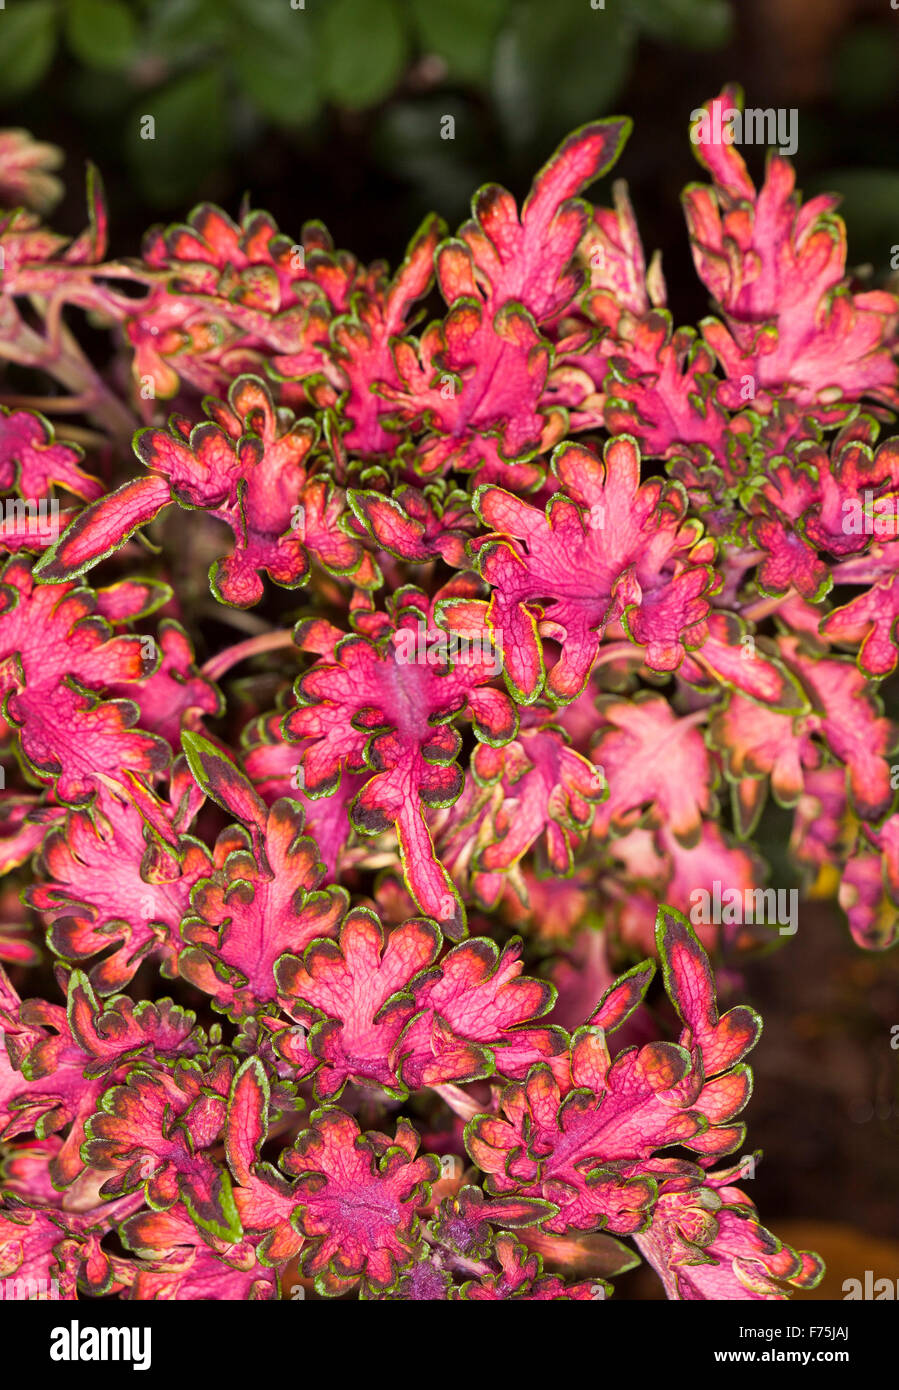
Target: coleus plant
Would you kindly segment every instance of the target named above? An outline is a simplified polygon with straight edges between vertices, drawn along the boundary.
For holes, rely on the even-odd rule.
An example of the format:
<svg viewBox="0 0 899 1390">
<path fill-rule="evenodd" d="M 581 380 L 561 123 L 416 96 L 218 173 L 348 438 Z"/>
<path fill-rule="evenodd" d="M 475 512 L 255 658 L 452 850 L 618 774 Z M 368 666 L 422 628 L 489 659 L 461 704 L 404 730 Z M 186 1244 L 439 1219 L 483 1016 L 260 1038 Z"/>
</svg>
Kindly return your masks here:
<svg viewBox="0 0 899 1390">
<path fill-rule="evenodd" d="M 100 179 L 89 173 L 90 230 L 68 241 L 20 206 L 0 218 L 2 357 L 34 394 L 4 395 L 0 411 L 2 775 L 2 871 L 11 876 L 0 937 L 0 1274 L 51 1285 L 61 1298 L 266 1299 L 313 1294 L 396 1300 L 602 1300 L 642 1257 L 672 1299 L 780 1299 L 818 1282 L 822 1263 L 769 1233 L 741 1184 L 755 1169 L 739 1153 L 760 1019 L 742 1003 L 718 1012 L 712 964 L 736 994 L 743 959 L 784 944 L 776 921 L 726 912 L 690 920 L 698 892 L 763 900 L 769 797 L 789 817 L 796 882 L 838 895 L 857 946 L 882 951 L 899 938 L 899 833 L 891 679 L 897 666 L 899 299 L 854 283 L 833 198 L 800 202 L 789 161 L 771 153 L 760 189 L 714 118 L 693 135 L 708 178 L 683 195 L 693 259 L 714 311 L 696 330 L 673 325 L 658 256 L 647 262 L 623 182 L 608 209 L 583 196 L 621 154 L 630 123 L 615 118 L 583 127 L 558 147 L 521 206 L 500 186 L 482 188 L 456 236 L 428 217 L 395 274 L 336 249 L 317 221 L 292 240 L 264 212 L 197 206 L 180 225 L 150 230 L 139 258 L 110 260 Z M 54 154 L 15 131 L 0 139 L 0 189 L 9 201 L 48 205 Z M 109 332 L 108 362 L 96 368 L 78 338 L 78 314 Z M 743 99 L 728 88 L 704 108 L 715 118 Z"/>
</svg>

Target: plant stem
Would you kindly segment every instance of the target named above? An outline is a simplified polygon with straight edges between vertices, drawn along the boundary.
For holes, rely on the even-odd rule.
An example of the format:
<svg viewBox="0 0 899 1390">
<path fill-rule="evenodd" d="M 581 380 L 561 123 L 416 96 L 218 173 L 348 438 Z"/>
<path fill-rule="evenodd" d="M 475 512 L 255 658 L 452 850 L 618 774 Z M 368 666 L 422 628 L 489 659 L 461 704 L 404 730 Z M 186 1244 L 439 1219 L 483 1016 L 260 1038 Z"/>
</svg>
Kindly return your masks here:
<svg viewBox="0 0 899 1390">
<path fill-rule="evenodd" d="M 466 1121 L 482 1111 L 483 1106 L 476 1102 L 457 1086 L 450 1084 L 442 1084 L 431 1087 L 459 1117 Z"/>
<path fill-rule="evenodd" d="M 292 631 L 285 629 L 260 634 L 228 647 L 208 660 L 201 669 L 203 674 L 213 680 L 217 680 L 232 667 L 240 662 L 253 656 L 269 651 L 294 647 Z"/>
<path fill-rule="evenodd" d="M 625 658 L 643 664 L 643 650 L 628 641 L 621 641 L 612 643 L 601 649 L 593 664 L 593 670 L 609 662 Z"/>
</svg>

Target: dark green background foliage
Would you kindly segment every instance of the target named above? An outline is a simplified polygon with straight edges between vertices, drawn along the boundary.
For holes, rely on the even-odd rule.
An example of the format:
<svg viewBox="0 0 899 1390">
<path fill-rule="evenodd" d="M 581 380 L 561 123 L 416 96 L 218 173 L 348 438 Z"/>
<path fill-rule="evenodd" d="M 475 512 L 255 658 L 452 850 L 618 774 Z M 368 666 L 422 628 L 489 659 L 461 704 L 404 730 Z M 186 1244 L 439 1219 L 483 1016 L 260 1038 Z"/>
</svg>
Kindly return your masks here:
<svg viewBox="0 0 899 1390">
<path fill-rule="evenodd" d="M 304 0 L 216 0 L 9 0 L 0 15 L 0 122 L 20 124 L 66 147 L 71 189 L 62 220 L 78 220 L 76 169 L 87 155 L 98 161 L 110 187 L 116 250 L 131 250 L 146 222 L 179 215 L 202 195 L 235 210 L 244 191 L 291 229 L 313 214 L 326 219 L 338 240 L 365 256 L 397 257 L 422 213 L 435 207 L 451 221 L 464 217 L 471 191 L 486 179 L 500 179 L 520 194 L 552 147 L 570 128 L 598 115 L 624 110 L 637 126 L 623 168 L 631 183 L 647 244 L 664 251 L 677 314 L 697 310 L 684 239 L 674 210 L 681 185 L 696 173 L 686 133 L 690 110 L 729 78 L 743 83 L 749 105 L 800 107 L 799 169 L 806 192 L 832 186 L 845 194 L 854 259 L 885 273 L 896 234 L 899 176 L 890 168 L 899 103 L 899 15 L 883 0 L 829 0 L 824 8 L 799 0 L 641 0 L 543 0 Z M 155 116 L 156 140 L 140 139 L 140 116 Z M 455 139 L 441 139 L 441 117 L 454 116 Z"/>
</svg>

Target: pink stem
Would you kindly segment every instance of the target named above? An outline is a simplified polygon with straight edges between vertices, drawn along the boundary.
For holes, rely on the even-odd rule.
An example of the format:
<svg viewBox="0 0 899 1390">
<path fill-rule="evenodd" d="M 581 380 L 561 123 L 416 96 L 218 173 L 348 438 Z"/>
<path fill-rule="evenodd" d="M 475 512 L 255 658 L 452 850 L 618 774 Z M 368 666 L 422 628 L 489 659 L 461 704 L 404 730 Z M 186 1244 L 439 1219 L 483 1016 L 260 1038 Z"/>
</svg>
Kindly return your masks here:
<svg viewBox="0 0 899 1390">
<path fill-rule="evenodd" d="M 294 647 L 292 632 L 288 630 L 278 630 L 258 635 L 224 649 L 206 662 L 201 669 L 203 674 L 213 680 L 220 678 L 225 672 L 238 663 L 255 655 L 274 650 Z"/>
<path fill-rule="evenodd" d="M 752 621 L 759 621 L 775 612 L 789 599 L 796 596 L 796 591 L 791 588 L 785 595 L 778 597 L 762 598 L 742 611 L 741 616 Z"/>
<path fill-rule="evenodd" d="M 94 403 L 93 394 L 88 391 L 79 396 L 34 396 L 4 395 L 0 396 L 0 402 L 14 408 L 22 407 L 45 412 L 58 412 L 86 413 Z"/>
<path fill-rule="evenodd" d="M 594 669 L 608 662 L 626 657 L 642 664 L 643 660 L 643 650 L 626 641 L 612 643 L 601 649 L 594 662 Z"/>
<path fill-rule="evenodd" d="M 431 1087 L 460 1118 L 467 1121 L 483 1111 L 483 1106 L 476 1102 L 457 1086 L 450 1084 L 444 1084 Z"/>
<path fill-rule="evenodd" d="M 689 729 L 699 725 L 707 720 L 709 713 L 709 707 L 704 707 L 695 711 L 689 715 L 678 717 L 678 734 L 682 734 Z"/>
</svg>

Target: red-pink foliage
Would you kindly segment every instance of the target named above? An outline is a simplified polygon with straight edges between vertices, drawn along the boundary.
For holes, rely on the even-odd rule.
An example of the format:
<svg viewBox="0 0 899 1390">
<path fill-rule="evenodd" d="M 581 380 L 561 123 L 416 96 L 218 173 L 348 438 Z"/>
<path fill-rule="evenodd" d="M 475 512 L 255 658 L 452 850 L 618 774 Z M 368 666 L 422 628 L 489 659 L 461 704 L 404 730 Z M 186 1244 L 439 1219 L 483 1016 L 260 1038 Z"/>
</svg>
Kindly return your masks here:
<svg viewBox="0 0 899 1390">
<path fill-rule="evenodd" d="M 140 260 L 107 262 L 103 191 L 89 176 L 90 229 L 69 242 L 21 207 L 0 218 L 4 357 L 57 383 L 60 407 L 0 409 L 0 483 L 6 495 L 0 604 L 3 869 L 23 891 L 0 935 L 0 1104 L 0 1268 L 77 1292 L 145 1299 L 275 1299 L 292 1286 L 385 1300 L 596 1300 L 641 1251 L 673 1299 L 776 1299 L 817 1282 L 821 1262 L 778 1242 L 720 1159 L 740 1149 L 759 1019 L 741 1004 L 718 1015 L 710 956 L 732 993 L 743 957 L 784 943 L 771 915 L 696 913 L 717 892 L 762 904 L 766 870 L 752 837 L 770 794 L 792 813 L 791 855 L 808 888 L 834 875 L 856 944 L 881 950 L 899 939 L 899 814 L 892 757 L 899 735 L 877 692 L 897 668 L 899 450 L 883 432 L 899 399 L 896 298 L 854 286 L 833 198 L 799 202 L 790 163 L 772 154 L 758 189 L 734 146 L 700 134 L 695 150 L 712 183 L 689 186 L 683 198 L 695 267 L 714 304 L 699 330 L 674 326 L 658 257 L 647 263 L 624 183 L 605 209 L 582 196 L 621 154 L 630 123 L 613 119 L 576 130 L 542 169 L 521 208 L 497 185 L 481 189 L 456 237 L 428 217 L 395 274 L 336 249 L 318 222 L 294 242 L 263 212 L 232 218 L 208 204 L 147 237 Z M 52 155 L 17 132 L 0 139 L 0 192 L 50 202 Z M 59 321 L 63 312 L 107 326 L 114 362 L 100 373 Z M 740 96 L 730 88 L 707 105 L 708 127 Z M 435 285 L 445 307 L 419 329 L 422 303 Z"/>
</svg>

